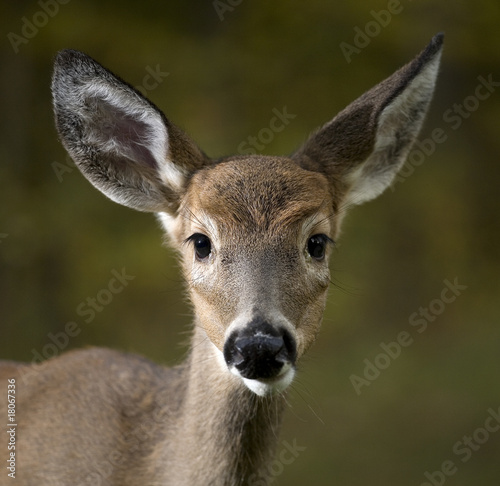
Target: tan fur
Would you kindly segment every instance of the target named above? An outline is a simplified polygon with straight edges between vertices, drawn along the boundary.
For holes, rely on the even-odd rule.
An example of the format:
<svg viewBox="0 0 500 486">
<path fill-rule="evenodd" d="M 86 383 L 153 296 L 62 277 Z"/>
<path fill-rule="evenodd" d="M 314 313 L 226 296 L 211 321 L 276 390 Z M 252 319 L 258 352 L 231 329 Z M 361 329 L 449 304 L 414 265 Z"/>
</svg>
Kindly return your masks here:
<svg viewBox="0 0 500 486">
<path fill-rule="evenodd" d="M 346 208 L 378 196 L 394 178 L 419 131 L 433 92 L 443 39 L 438 34 L 418 57 L 354 102 L 309 139 L 292 157 L 235 156 L 213 162 L 148 100 L 89 57 L 76 51 L 62 51 L 57 58 L 52 87 L 57 127 L 63 143 L 86 178 L 111 199 L 138 210 L 157 212 L 174 247 L 179 250 L 195 316 L 189 356 L 180 366 L 168 369 L 138 356 L 97 348 L 72 351 L 35 366 L 6 362 L 0 364 L 0 390 L 7 391 L 7 379 L 16 379 L 16 481 L 1 473 L 0 484 L 70 486 L 97 485 L 124 486 L 229 486 L 266 484 L 285 405 L 286 390 L 294 376 L 296 364 L 316 339 L 324 310 L 330 277 L 328 262 Z M 209 250 L 205 255 L 194 247 L 199 235 Z M 0 419 L 6 424 L 6 401 L 0 401 Z M 0 448 L 0 462 L 6 465 L 7 447 Z"/>
<path fill-rule="evenodd" d="M 306 266 L 299 266 L 301 249 L 305 248 L 307 239 L 311 234 L 324 233 L 333 239 L 335 235 L 331 196 L 326 178 L 320 174 L 306 171 L 287 159 L 263 157 L 249 163 L 242 159 L 224 162 L 195 174 L 189 186 L 179 215 L 180 223 L 177 238 L 182 241 L 193 233 L 202 232 L 211 238 L 219 257 L 206 269 L 204 279 L 191 267 L 194 260 L 191 247 L 184 258 L 185 274 L 200 323 L 213 343 L 222 351 L 226 328 L 242 309 L 258 305 L 263 308 L 263 293 L 280 295 L 280 309 L 299 331 L 298 349 L 302 352 L 310 346 L 318 329 L 329 282 L 328 267 L 319 265 L 315 273 L 307 272 Z M 303 232 L 304 221 L 317 214 L 320 223 Z M 273 173 L 273 178 L 262 177 L 267 173 Z"/>
</svg>

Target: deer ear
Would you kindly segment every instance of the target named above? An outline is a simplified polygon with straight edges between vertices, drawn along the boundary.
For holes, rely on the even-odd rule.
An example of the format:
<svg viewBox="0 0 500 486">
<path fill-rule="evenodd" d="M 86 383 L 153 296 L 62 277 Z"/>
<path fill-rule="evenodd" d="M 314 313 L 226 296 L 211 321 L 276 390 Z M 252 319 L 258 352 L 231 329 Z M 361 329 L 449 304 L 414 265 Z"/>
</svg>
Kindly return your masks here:
<svg viewBox="0 0 500 486">
<path fill-rule="evenodd" d="M 162 112 L 136 90 L 100 65 L 90 57 L 78 51 L 64 50 L 56 56 L 52 88 L 56 125 L 63 144 L 85 177 L 97 188 L 114 201 L 137 210 L 158 212 L 163 211 L 173 214 L 177 208 L 179 200 L 190 174 L 209 161 L 195 144 L 180 130 L 168 121 Z"/>
<path fill-rule="evenodd" d="M 428 46 L 412 61 L 357 99 L 311 137 L 293 157 L 304 168 L 323 172 L 334 186 L 343 195 L 339 202 L 344 206 L 362 203 L 378 196 L 387 188 L 404 162 L 421 127 L 433 94 L 442 49 L 443 35 L 439 34 L 433 38 Z"/>
</svg>

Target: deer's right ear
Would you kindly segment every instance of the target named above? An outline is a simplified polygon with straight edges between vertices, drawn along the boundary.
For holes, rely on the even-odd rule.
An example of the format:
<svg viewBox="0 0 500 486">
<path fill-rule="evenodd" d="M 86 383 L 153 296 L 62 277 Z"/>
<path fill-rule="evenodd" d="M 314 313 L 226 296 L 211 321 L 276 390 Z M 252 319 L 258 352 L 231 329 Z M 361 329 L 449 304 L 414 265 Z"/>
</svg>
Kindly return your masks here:
<svg viewBox="0 0 500 486">
<path fill-rule="evenodd" d="M 187 182 L 192 173 L 207 163 L 208 159 L 198 147 L 179 129 L 169 122 L 159 109 L 132 87 L 107 70 L 87 55 L 73 50 L 63 50 L 56 56 L 52 87 L 53 98 L 57 129 L 64 146 L 86 178 L 97 188 L 112 200 L 129 207 L 143 211 L 175 213 Z"/>
<path fill-rule="evenodd" d="M 370 200 L 382 193 L 389 185 L 404 162 L 419 132 L 432 97 L 436 81 L 443 43 L 443 35 L 438 33 L 416 58 L 360 97 L 312 136 L 293 157 L 304 168 L 321 172 L 326 175 L 338 195 L 337 205 L 344 208 Z"/>
</svg>

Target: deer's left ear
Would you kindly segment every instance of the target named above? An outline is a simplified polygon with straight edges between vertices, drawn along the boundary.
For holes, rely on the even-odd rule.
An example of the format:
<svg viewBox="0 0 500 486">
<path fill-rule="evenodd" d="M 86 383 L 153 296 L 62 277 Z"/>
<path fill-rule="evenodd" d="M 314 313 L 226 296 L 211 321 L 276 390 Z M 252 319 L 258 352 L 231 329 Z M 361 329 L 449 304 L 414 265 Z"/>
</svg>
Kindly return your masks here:
<svg viewBox="0 0 500 486">
<path fill-rule="evenodd" d="M 72 50 L 64 50 L 59 53 L 55 61 L 52 87 L 56 125 L 62 142 L 84 176 L 97 188 L 112 200 L 129 207 L 143 211 L 175 213 L 190 175 L 197 170 L 210 162 L 200 149 L 178 128 L 167 119 L 157 107 L 133 88 L 85 54 Z"/>
<path fill-rule="evenodd" d="M 386 189 L 404 162 L 421 127 L 434 91 L 443 44 L 443 34 L 437 34 L 426 47 L 415 59 L 388 78 L 367 92 L 341 112 L 331 121 L 314 134 L 293 157 L 304 168 L 323 172 L 341 195 L 341 199 L 337 202 L 343 206 L 362 203 L 376 197 Z"/>
</svg>

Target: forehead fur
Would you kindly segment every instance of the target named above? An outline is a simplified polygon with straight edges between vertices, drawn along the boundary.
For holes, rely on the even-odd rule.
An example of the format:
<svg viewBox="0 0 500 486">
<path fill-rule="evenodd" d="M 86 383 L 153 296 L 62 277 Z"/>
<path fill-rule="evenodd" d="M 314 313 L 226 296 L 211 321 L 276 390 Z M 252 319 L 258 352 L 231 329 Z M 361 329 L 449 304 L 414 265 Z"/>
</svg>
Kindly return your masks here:
<svg viewBox="0 0 500 486">
<path fill-rule="evenodd" d="M 224 226 L 252 231 L 274 232 L 286 225 L 290 225 L 324 208 L 328 213 L 332 208 L 328 182 L 322 174 L 303 169 L 291 160 L 286 158 L 276 157 L 251 156 L 225 160 L 216 165 L 198 172 L 193 178 L 186 196 L 185 205 L 195 212 L 198 208 Z"/>
</svg>

